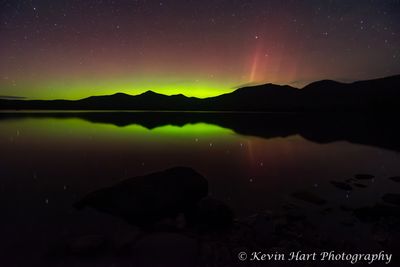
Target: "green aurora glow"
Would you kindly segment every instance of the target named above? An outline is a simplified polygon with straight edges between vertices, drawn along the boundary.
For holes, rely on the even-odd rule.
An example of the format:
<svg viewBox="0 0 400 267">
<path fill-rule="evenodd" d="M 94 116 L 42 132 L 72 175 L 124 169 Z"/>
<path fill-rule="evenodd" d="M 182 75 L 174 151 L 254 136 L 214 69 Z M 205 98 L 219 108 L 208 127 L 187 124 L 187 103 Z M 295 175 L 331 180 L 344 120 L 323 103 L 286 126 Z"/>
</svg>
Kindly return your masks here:
<svg viewBox="0 0 400 267">
<path fill-rule="evenodd" d="M 72 80 L 45 81 L 25 82 L 15 86 L 22 95 L 29 94 L 30 91 L 36 91 L 37 93 L 33 99 L 80 99 L 94 95 L 104 95 L 113 94 L 117 92 L 121 92 L 133 95 L 137 95 L 149 90 L 159 93 L 167 95 L 183 94 L 189 97 L 194 97 L 205 98 L 231 92 L 235 89 L 234 83 L 211 81 L 201 81 L 195 80 L 179 81 L 168 78 L 154 79 L 150 77 L 148 79 L 144 78 L 119 79 L 85 80 L 80 81 Z"/>
</svg>

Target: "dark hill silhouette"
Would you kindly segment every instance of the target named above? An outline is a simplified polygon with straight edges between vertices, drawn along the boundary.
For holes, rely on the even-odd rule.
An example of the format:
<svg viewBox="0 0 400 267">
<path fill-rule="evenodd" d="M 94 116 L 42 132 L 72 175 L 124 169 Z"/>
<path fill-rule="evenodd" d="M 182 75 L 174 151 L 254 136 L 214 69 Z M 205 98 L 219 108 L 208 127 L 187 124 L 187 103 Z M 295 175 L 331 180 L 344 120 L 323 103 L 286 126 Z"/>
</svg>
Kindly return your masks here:
<svg viewBox="0 0 400 267">
<path fill-rule="evenodd" d="M 313 82 L 305 86 L 303 89 L 308 90 L 319 89 L 323 89 L 327 90 L 341 86 L 346 85 L 346 83 L 342 83 L 337 81 L 331 80 L 322 80 L 314 82 Z"/>
<path fill-rule="evenodd" d="M 112 95 L 106 96 L 94 96 L 80 100 L 74 102 L 79 105 L 83 109 L 117 109 L 115 110 L 123 109 L 150 110 L 148 109 L 157 110 L 168 110 L 175 109 L 179 110 L 190 109 L 190 105 L 193 105 L 192 100 L 182 95 L 178 95 L 168 96 L 161 94 L 156 93 L 152 91 L 147 91 L 143 93 L 135 96 L 122 93 L 117 93 Z"/>
<path fill-rule="evenodd" d="M 343 83 L 327 80 L 312 83 L 306 86 L 302 90 L 302 104 L 305 109 L 318 110 L 399 110 L 398 103 L 400 99 L 400 75 L 371 80 L 361 81 L 350 83 Z"/>
<path fill-rule="evenodd" d="M 267 111 L 375 111 L 390 111 L 399 110 L 400 90 L 400 75 L 390 77 L 350 83 L 343 83 L 327 80 L 320 81 L 309 84 L 302 89 L 298 89 L 293 87 L 270 84 L 240 88 L 231 93 L 203 99 L 192 97 L 187 97 L 181 94 L 177 95 L 167 96 L 150 91 L 134 96 L 122 93 L 103 96 L 93 96 L 79 100 L 14 100 L 0 99 L 0 109 L 34 109 L 57 110 L 170 110 L 205 111 L 248 111 L 252 112 Z"/>
<path fill-rule="evenodd" d="M 205 102 L 209 110 L 220 110 L 251 111 L 285 110 L 289 108 L 292 110 L 297 106 L 297 102 L 300 95 L 300 90 L 296 88 L 288 86 L 283 86 L 271 84 L 266 84 L 264 85 L 240 88 L 231 93 L 225 94 L 219 96 L 206 99 Z"/>
</svg>

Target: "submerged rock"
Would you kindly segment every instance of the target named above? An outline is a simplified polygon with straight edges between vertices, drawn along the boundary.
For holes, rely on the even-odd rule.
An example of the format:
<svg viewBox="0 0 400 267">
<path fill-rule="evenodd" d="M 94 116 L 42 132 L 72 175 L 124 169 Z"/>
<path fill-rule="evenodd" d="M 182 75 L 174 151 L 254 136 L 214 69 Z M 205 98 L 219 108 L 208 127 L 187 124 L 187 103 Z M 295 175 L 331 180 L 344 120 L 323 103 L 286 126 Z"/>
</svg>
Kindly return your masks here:
<svg viewBox="0 0 400 267">
<path fill-rule="evenodd" d="M 400 176 L 395 176 L 394 177 L 390 177 L 388 178 L 395 182 L 400 182 Z"/>
<path fill-rule="evenodd" d="M 359 188 L 365 188 L 368 186 L 360 183 L 354 183 L 354 187 L 355 186 Z"/>
<path fill-rule="evenodd" d="M 375 178 L 375 176 L 374 175 L 366 174 L 356 174 L 354 177 L 355 179 L 360 180 L 369 180 Z"/>
<path fill-rule="evenodd" d="M 78 255 L 83 256 L 97 255 L 98 254 L 105 250 L 107 245 L 107 241 L 104 236 L 98 235 L 88 235 L 84 236 L 78 237 L 71 239 L 67 246 L 68 250 L 69 253 Z"/>
<path fill-rule="evenodd" d="M 76 208 L 81 209 L 85 207 L 91 207 L 103 212 L 107 213 L 120 217 L 133 224 L 144 227 L 150 226 L 159 221 L 166 218 L 176 218 L 179 213 L 187 212 L 195 208 L 197 202 L 208 194 L 208 182 L 204 177 L 192 169 L 184 167 L 176 167 L 170 169 L 128 179 L 118 183 L 116 185 L 100 189 L 90 193 L 74 205 Z"/>
<path fill-rule="evenodd" d="M 393 218 L 400 219 L 400 209 L 396 207 L 388 205 L 378 204 L 376 204 L 376 205 L 368 207 L 364 207 L 358 208 L 353 210 L 354 215 L 359 219 L 362 221 L 367 222 L 374 222 L 378 221 L 382 219 L 386 220 L 390 218 Z"/>
<path fill-rule="evenodd" d="M 326 204 L 327 201 L 314 193 L 307 191 L 299 191 L 292 194 L 292 197 L 302 200 L 306 202 L 318 205 L 322 205 Z"/>
<path fill-rule="evenodd" d="M 332 207 L 328 207 L 319 212 L 322 214 L 326 214 L 324 215 L 331 213 L 334 209 Z"/>
<path fill-rule="evenodd" d="M 400 206 L 400 194 L 385 194 L 382 198 L 383 201 L 387 203 L 395 205 Z"/>
<path fill-rule="evenodd" d="M 349 212 L 354 210 L 352 207 L 342 204 L 339 206 L 342 211 Z"/>
<path fill-rule="evenodd" d="M 340 189 L 348 191 L 352 190 L 353 188 L 349 185 L 343 182 L 333 181 L 329 182 L 334 186 Z"/>
</svg>

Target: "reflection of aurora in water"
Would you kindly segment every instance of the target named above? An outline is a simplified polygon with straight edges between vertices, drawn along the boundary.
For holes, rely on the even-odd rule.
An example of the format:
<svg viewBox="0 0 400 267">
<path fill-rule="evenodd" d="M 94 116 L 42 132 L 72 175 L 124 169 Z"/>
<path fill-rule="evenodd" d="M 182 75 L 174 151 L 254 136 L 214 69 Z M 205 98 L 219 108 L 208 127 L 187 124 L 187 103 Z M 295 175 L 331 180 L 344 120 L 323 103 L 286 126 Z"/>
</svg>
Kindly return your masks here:
<svg viewBox="0 0 400 267">
<path fill-rule="evenodd" d="M 86 191 L 97 187 L 97 183 L 138 175 L 174 166 L 189 166 L 199 171 L 209 179 L 212 193 L 229 202 L 236 212 L 247 214 L 254 209 L 272 208 L 280 203 L 282 196 L 291 192 L 300 186 L 318 184 L 363 172 L 384 176 L 396 175 L 400 170 L 400 159 L 395 152 L 343 142 L 335 142 L 327 144 L 314 143 L 298 135 L 283 137 L 264 138 L 241 135 L 230 129 L 207 123 L 188 123 L 181 126 L 167 125 L 148 128 L 138 124 L 119 126 L 107 123 L 94 123 L 78 118 L 42 118 L 9 119 L 0 121 L 0 144 L 3 152 L 0 157 L 3 176 L 19 180 L 34 172 L 39 174 L 47 189 L 53 184 L 56 188 L 75 183 L 78 191 Z M 358 200 L 368 202 L 368 193 Z M 60 180 L 61 185 L 54 185 L 54 177 Z"/>
<path fill-rule="evenodd" d="M 211 196 L 221 200 L 231 207 L 237 216 L 245 216 L 268 209 L 278 209 L 288 201 L 293 201 L 290 196 L 293 192 L 303 189 L 311 191 L 338 204 L 370 205 L 376 200 L 377 192 L 393 193 L 396 189 L 386 177 L 398 175 L 400 171 L 400 159 L 398 153 L 388 150 L 340 141 L 323 144 L 314 143 L 298 135 L 265 138 L 241 135 L 236 131 L 210 123 L 198 122 L 159 126 L 155 123 L 148 123 L 146 127 L 138 124 L 123 124 L 119 126 L 101 121 L 91 122 L 69 114 L 69 118 L 30 117 L 17 119 L 9 118 L 0 120 L 0 170 L 2 197 L 8 200 L 0 202 L 2 221 L 11 231 L 2 234 L 3 239 L 15 244 L 25 244 L 27 239 L 35 241 L 29 247 L 39 247 L 37 243 L 50 244 L 63 232 L 72 233 L 85 231 L 112 232 L 122 227 L 118 221 L 89 212 L 79 213 L 71 208 L 75 201 L 89 192 L 127 178 L 145 174 L 175 166 L 186 166 L 191 167 L 206 177 L 209 182 Z M 380 178 L 375 181 L 365 181 L 367 187 L 350 193 L 334 188 L 330 181 L 343 181 L 357 173 L 368 173 Z M 270 130 L 277 130 L 267 123 Z"/>
<path fill-rule="evenodd" d="M 18 124 L 18 136 L 23 132 L 29 132 L 29 135 L 40 135 L 50 139 L 59 138 L 64 138 L 68 139 L 75 138 L 86 138 L 95 136 L 105 138 L 111 140 L 125 138 L 135 140 L 148 140 L 160 138 L 172 139 L 176 138 L 185 139 L 190 139 L 202 137 L 221 139 L 226 138 L 235 134 L 233 130 L 221 127 L 217 125 L 202 123 L 186 124 L 182 126 L 170 125 L 159 126 L 150 129 L 138 124 L 132 124 L 121 127 L 109 124 L 97 123 L 93 124 L 81 119 L 75 118 L 61 119 L 47 118 L 35 119 L 29 118 L 24 120 L 10 121 L 0 124 L 0 128 L 4 135 L 8 133 L 11 139 L 15 133 L 11 129 Z"/>
</svg>

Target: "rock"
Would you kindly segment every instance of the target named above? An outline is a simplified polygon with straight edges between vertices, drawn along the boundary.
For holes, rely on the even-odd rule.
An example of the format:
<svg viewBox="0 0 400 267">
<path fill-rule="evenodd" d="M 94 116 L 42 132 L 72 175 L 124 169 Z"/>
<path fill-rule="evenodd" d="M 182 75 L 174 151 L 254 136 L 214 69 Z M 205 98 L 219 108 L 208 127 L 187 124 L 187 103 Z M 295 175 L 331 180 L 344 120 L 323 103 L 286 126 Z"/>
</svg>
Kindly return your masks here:
<svg viewBox="0 0 400 267">
<path fill-rule="evenodd" d="M 376 204 L 376 205 L 369 207 L 364 207 L 358 208 L 353 210 L 354 215 L 359 219 L 362 221 L 367 222 L 375 222 L 381 220 L 379 219 L 383 219 L 385 220 L 391 218 L 395 218 L 399 219 L 400 217 L 400 210 L 399 208 L 388 205 Z"/>
<path fill-rule="evenodd" d="M 178 266 L 195 266 L 198 259 L 198 252 L 199 248 L 196 240 L 181 234 L 162 232 L 148 235 L 137 242 L 132 251 L 133 257 L 133 266 L 153 267 Z"/>
<path fill-rule="evenodd" d="M 394 177 L 390 177 L 388 178 L 395 182 L 400 182 L 400 176 L 395 176 Z"/>
<path fill-rule="evenodd" d="M 349 185 L 343 182 L 333 181 L 329 182 L 334 186 L 342 190 L 349 191 L 351 191 L 353 188 Z"/>
<path fill-rule="evenodd" d="M 332 207 L 328 207 L 319 212 L 322 214 L 326 214 L 324 215 L 331 213 L 334 209 Z"/>
<path fill-rule="evenodd" d="M 353 227 L 355 226 L 355 222 L 351 220 L 344 220 L 339 223 L 342 224 L 344 226 L 349 227 Z"/>
<path fill-rule="evenodd" d="M 327 200 L 323 199 L 317 195 L 308 191 L 299 191 L 294 193 L 293 192 L 292 197 L 293 197 L 304 201 L 310 203 L 317 205 L 322 205 L 326 204 Z"/>
<path fill-rule="evenodd" d="M 284 203 L 282 206 L 283 209 L 288 210 L 298 209 L 299 207 L 296 205 L 292 203 Z"/>
<path fill-rule="evenodd" d="M 353 208 L 343 204 L 341 204 L 340 207 L 341 210 L 347 212 L 349 212 L 355 210 Z"/>
<path fill-rule="evenodd" d="M 354 183 L 353 185 L 359 188 L 365 188 L 368 186 L 360 183 Z"/>
<path fill-rule="evenodd" d="M 103 236 L 99 235 L 86 235 L 88 236 L 83 236 L 75 238 L 74 238 L 67 244 L 68 252 L 72 254 L 77 254 L 82 256 L 86 256 L 98 254 L 104 250 L 105 250 L 107 244 L 107 240 Z"/>
<path fill-rule="evenodd" d="M 132 224 L 144 227 L 149 227 L 157 222 L 166 218 L 176 218 L 180 213 L 192 210 L 195 206 L 197 202 L 208 194 L 208 183 L 206 179 L 191 168 L 180 167 L 176 167 L 164 171 L 152 173 L 147 175 L 131 178 L 118 183 L 113 186 L 100 189 L 89 194 L 74 205 L 78 210 L 87 206 L 109 214 L 120 217 Z"/>
<path fill-rule="evenodd" d="M 400 206 L 400 194 L 385 194 L 382 198 L 383 201 L 387 203 L 395 205 Z"/>
<path fill-rule="evenodd" d="M 199 229 L 204 230 L 222 230 L 230 228 L 232 226 L 234 217 L 233 211 L 223 202 L 219 200 L 208 197 L 203 199 L 197 204 L 197 208 L 193 214 L 189 215 L 189 219 L 190 223 L 196 225 Z"/>
<path fill-rule="evenodd" d="M 390 233 L 387 231 L 382 230 L 384 229 L 373 229 L 372 235 L 372 239 L 376 242 L 382 244 L 386 244 L 390 237 Z"/>
<path fill-rule="evenodd" d="M 123 255 L 127 253 L 131 253 L 128 251 L 132 246 L 134 244 L 146 234 L 145 232 L 141 231 L 138 229 L 134 229 L 131 231 L 126 231 L 119 233 L 113 238 L 113 240 L 114 246 L 119 254 Z"/>
<path fill-rule="evenodd" d="M 226 246 L 227 245 L 222 242 L 208 241 L 207 242 L 203 242 L 200 251 L 199 251 L 201 263 L 196 266 L 229 266 L 232 264 L 231 260 L 232 254 L 232 250 Z"/>
<path fill-rule="evenodd" d="M 301 221 L 305 220 L 307 217 L 305 213 L 304 213 L 302 209 L 292 209 L 286 213 L 286 216 L 287 220 L 292 222 Z"/>
<path fill-rule="evenodd" d="M 391 218 L 387 218 L 380 220 L 374 224 L 371 230 L 374 240 L 387 249 L 397 251 L 400 246 L 400 218 L 389 217 Z"/>
<path fill-rule="evenodd" d="M 184 229 L 187 225 L 186 217 L 183 213 L 179 213 L 178 215 L 163 218 L 155 222 L 152 226 L 152 231 L 173 231 L 180 230 Z"/>
<path fill-rule="evenodd" d="M 273 241 L 273 236 L 276 230 L 276 223 L 270 216 L 263 214 L 257 214 L 253 219 L 253 220 L 250 226 L 253 231 L 254 237 L 258 244 L 261 244 L 265 246 L 270 246 Z"/>
<path fill-rule="evenodd" d="M 354 177 L 355 179 L 360 180 L 366 180 L 373 179 L 375 176 L 368 174 L 356 174 Z"/>
</svg>

